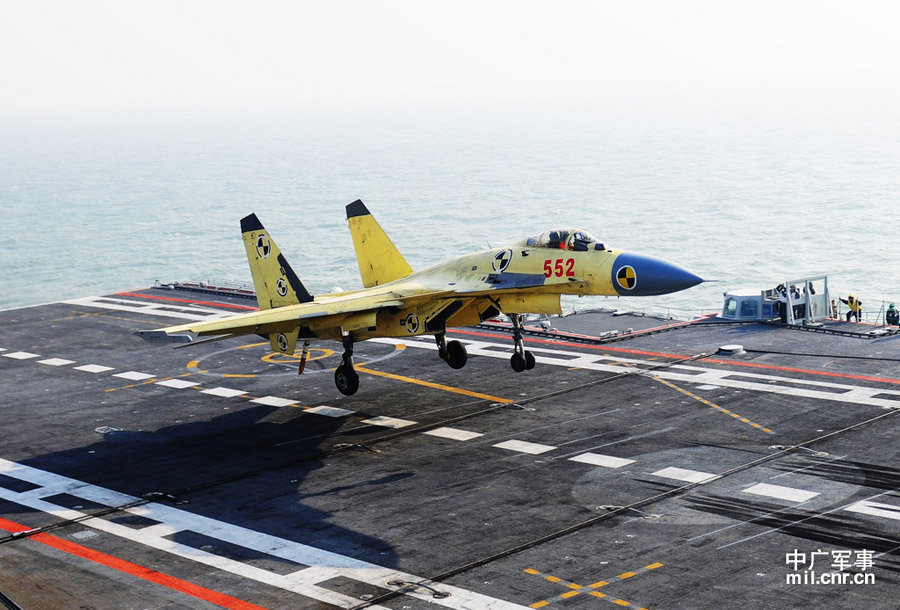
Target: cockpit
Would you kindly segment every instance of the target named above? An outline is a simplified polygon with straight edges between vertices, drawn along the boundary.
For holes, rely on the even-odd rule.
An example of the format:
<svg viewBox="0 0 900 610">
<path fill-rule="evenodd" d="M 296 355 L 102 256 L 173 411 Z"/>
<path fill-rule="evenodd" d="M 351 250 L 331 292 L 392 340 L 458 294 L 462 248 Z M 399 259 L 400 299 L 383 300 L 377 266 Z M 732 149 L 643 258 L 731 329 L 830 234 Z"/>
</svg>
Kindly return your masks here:
<svg viewBox="0 0 900 610">
<path fill-rule="evenodd" d="M 594 237 L 588 233 L 579 229 L 560 229 L 556 230 L 547 231 L 536 236 L 529 237 L 522 245 L 533 247 L 556 249 L 574 251 L 605 250 L 605 246 Z"/>
</svg>

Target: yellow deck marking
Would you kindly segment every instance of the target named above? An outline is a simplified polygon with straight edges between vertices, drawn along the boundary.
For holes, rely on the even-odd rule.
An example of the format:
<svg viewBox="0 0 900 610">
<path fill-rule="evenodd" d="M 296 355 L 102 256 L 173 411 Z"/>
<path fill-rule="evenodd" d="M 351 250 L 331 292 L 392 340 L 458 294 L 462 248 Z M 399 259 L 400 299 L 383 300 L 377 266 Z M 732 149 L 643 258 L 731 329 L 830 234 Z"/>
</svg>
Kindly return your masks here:
<svg viewBox="0 0 900 610">
<path fill-rule="evenodd" d="M 584 587 L 578 584 L 566 581 L 558 577 L 550 575 L 543 575 L 540 571 L 530 568 L 522 570 L 526 573 L 534 575 L 542 575 L 545 580 L 556 583 L 563 584 L 571 590 L 554 597 L 532 604 L 530 607 L 535 609 L 542 608 L 556 602 L 571 598 L 580 595 Z M 634 571 L 625 572 L 615 577 L 621 580 L 628 579 L 648 571 L 654 570 L 663 566 L 664 564 L 657 562 L 645 566 Z M 596 598 L 610 598 L 606 600 L 623 607 L 632 606 L 632 602 L 610 596 L 608 594 L 597 591 L 588 591 L 587 593 Z M 596 582 L 587 587 L 594 589 L 608 585 L 610 582 L 605 580 Z M 639 610 L 648 610 L 643 607 Z"/>
<path fill-rule="evenodd" d="M 742 416 L 694 394 L 689 391 L 658 377 L 653 377 L 654 380 L 659 382 L 666 386 L 676 390 L 685 395 L 711 407 L 716 410 L 760 430 L 769 434 L 774 434 L 773 431 Z"/>
<path fill-rule="evenodd" d="M 269 342 L 260 342 L 256 343 L 250 344 L 239 346 L 235 349 L 243 349 L 261 346 L 265 345 L 269 345 Z"/>
<path fill-rule="evenodd" d="M 191 361 L 187 364 L 187 368 L 197 368 L 199 364 L 199 361 L 197 360 L 193 360 L 195 361 Z"/>
<path fill-rule="evenodd" d="M 222 377 L 227 378 L 254 378 L 258 376 L 255 374 L 223 374 Z"/>
<path fill-rule="evenodd" d="M 472 397 L 500 403 L 513 403 L 513 400 L 467 390 L 417 379 L 374 370 L 369 368 L 364 364 L 357 364 L 356 368 L 359 372 L 387 378 L 441 390 L 460 394 Z"/>
</svg>

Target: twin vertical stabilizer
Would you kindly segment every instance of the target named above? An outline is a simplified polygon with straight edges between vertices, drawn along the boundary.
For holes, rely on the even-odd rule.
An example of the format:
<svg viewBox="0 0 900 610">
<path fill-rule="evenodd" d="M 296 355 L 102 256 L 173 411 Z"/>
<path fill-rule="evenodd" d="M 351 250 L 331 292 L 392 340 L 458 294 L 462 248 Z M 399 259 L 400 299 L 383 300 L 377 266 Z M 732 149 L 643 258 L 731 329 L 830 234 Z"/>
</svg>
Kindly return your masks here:
<svg viewBox="0 0 900 610">
<path fill-rule="evenodd" d="M 346 206 L 347 215 L 364 287 L 379 286 L 402 278 L 412 274 L 413 270 L 393 243 L 360 199 Z"/>
<path fill-rule="evenodd" d="M 241 220 L 242 237 L 244 242 L 260 310 L 264 310 L 313 301 L 313 296 L 309 293 L 254 213 Z"/>
</svg>

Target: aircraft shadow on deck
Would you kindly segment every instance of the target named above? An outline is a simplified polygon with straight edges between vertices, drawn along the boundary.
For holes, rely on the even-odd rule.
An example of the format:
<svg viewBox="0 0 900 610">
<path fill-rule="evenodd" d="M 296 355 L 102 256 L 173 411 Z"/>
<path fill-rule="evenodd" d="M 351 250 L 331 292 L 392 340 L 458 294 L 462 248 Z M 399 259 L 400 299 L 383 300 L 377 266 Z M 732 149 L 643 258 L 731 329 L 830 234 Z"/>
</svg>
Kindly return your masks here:
<svg viewBox="0 0 900 610">
<path fill-rule="evenodd" d="M 341 427 L 343 418 L 313 417 L 300 412 L 288 421 L 268 422 L 262 420 L 279 409 L 263 405 L 230 411 L 207 420 L 179 423 L 151 431 L 117 431 L 103 435 L 97 442 L 64 451 L 46 454 L 21 462 L 29 466 L 139 498 L 148 497 L 203 516 L 386 567 L 397 567 L 397 553 L 386 542 L 333 523 L 331 514 L 303 503 L 304 499 L 334 494 L 360 487 L 385 485 L 415 475 L 408 473 L 373 475 L 373 480 L 304 492 L 304 478 L 323 466 L 329 452 L 319 446 Z M 65 493 L 48 500 L 62 507 L 92 512 L 105 508 Z M 169 538 L 199 548 L 203 537 L 181 532 Z M 124 512 L 105 517 L 126 524 L 141 519 Z M 258 511 L 249 510 L 255 495 L 262 497 Z M 210 502 L 203 501 L 215 492 L 222 492 Z M 284 484 L 283 495 L 274 488 Z M 277 508 L 265 505 L 277 501 Z M 30 511 L 23 507 L 15 512 Z M 15 487 L 6 481 L 4 487 Z"/>
</svg>

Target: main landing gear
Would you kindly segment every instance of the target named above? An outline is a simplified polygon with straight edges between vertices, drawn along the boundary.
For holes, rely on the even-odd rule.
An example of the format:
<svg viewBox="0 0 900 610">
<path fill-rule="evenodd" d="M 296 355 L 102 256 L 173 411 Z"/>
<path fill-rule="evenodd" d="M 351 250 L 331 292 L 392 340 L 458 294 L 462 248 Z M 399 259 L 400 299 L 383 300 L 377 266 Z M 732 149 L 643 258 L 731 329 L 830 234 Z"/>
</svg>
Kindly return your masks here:
<svg viewBox="0 0 900 610">
<path fill-rule="evenodd" d="M 515 372 L 520 372 L 533 369 L 536 363 L 534 355 L 531 352 L 524 349 L 523 328 L 524 315 L 520 314 L 507 314 L 513 326 L 513 332 L 515 344 L 515 350 L 510 360 L 510 365 Z"/>
<path fill-rule="evenodd" d="M 466 348 L 461 342 L 454 340 L 446 342 L 446 333 L 443 331 L 435 334 L 435 340 L 438 347 L 439 355 L 442 360 L 446 361 L 449 366 L 454 369 L 460 369 L 464 367 L 468 358 Z"/>
<path fill-rule="evenodd" d="M 344 347 L 344 352 L 342 356 L 342 362 L 335 371 L 334 379 L 337 389 L 344 395 L 352 395 L 356 393 L 359 387 L 359 376 L 353 366 L 353 342 L 348 333 L 342 337 L 342 343 Z"/>
</svg>

